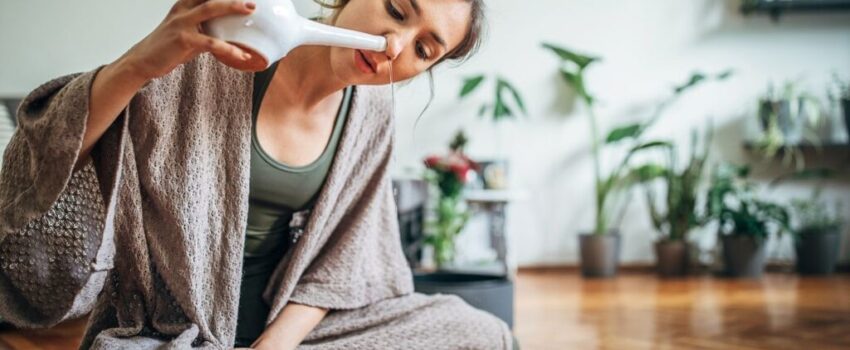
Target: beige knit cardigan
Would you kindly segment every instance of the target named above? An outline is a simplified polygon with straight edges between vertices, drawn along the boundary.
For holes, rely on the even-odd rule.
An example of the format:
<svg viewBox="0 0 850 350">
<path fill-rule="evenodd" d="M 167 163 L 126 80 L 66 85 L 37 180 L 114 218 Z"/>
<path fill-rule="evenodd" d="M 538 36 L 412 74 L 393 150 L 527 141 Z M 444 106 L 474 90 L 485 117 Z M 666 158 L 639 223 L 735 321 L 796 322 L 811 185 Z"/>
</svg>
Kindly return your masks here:
<svg viewBox="0 0 850 350">
<path fill-rule="evenodd" d="M 51 80 L 29 94 L 18 109 L 18 128 L 6 150 L 0 180 L 0 317 L 23 327 L 45 327 L 92 312 L 81 348 L 188 348 L 225 349 L 233 347 L 248 202 L 253 75 L 224 66 L 205 53 L 166 75 L 148 82 L 138 93 L 96 145 L 87 164 L 75 172 L 74 163 L 81 148 L 92 81 L 98 69 Z M 272 321 L 289 301 L 332 310 L 308 336 L 298 349 L 508 349 L 511 335 L 504 323 L 452 296 L 426 296 L 412 292 L 412 278 L 401 249 L 389 174 L 394 131 L 387 87 L 357 86 L 333 165 L 303 235 L 280 262 L 265 292 Z"/>
</svg>

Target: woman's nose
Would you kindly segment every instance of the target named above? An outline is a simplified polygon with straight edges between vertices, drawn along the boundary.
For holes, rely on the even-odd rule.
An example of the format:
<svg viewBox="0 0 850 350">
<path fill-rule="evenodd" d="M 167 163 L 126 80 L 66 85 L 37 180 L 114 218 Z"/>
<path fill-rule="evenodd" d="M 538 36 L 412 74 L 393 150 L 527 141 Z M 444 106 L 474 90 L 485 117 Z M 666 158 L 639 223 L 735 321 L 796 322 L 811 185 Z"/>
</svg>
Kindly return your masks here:
<svg viewBox="0 0 850 350">
<path fill-rule="evenodd" d="M 401 36 L 395 33 L 390 33 L 385 36 L 387 41 L 387 47 L 385 53 L 389 61 L 393 61 L 400 55 L 404 47 L 403 42 Z"/>
</svg>

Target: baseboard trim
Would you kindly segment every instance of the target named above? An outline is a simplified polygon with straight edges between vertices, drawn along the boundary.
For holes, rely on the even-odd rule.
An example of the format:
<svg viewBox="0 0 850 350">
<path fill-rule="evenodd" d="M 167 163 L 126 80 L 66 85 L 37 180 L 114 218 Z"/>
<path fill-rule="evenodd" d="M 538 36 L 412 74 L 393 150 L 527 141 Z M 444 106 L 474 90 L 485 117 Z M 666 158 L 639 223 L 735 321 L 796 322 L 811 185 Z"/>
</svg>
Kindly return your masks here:
<svg viewBox="0 0 850 350">
<path fill-rule="evenodd" d="M 525 272 L 532 273 L 547 273 L 551 272 L 564 273 L 580 273 L 580 264 L 564 264 L 562 265 L 540 265 L 520 266 L 517 270 L 521 273 Z M 656 273 L 655 264 L 649 263 L 627 263 L 619 265 L 618 270 L 619 273 Z M 794 265 L 785 263 L 769 263 L 766 267 L 766 272 L 782 272 L 793 273 L 795 269 Z M 842 263 L 836 266 L 836 273 L 850 273 L 850 262 Z M 701 266 L 693 268 L 696 273 L 703 272 L 711 272 L 710 268 L 706 266 Z"/>
</svg>

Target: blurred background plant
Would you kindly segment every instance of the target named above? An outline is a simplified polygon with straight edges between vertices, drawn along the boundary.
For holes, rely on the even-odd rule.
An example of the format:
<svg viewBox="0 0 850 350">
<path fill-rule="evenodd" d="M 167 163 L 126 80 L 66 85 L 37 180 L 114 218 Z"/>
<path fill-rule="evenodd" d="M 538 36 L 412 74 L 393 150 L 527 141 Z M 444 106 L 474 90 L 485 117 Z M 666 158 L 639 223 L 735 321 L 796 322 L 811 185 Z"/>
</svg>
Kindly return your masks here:
<svg viewBox="0 0 850 350">
<path fill-rule="evenodd" d="M 478 170 L 478 164 L 465 155 L 464 148 L 469 140 L 462 130 L 456 133 L 449 146 L 449 152 L 444 155 L 433 155 L 426 158 L 424 162 L 426 169 L 424 177 L 436 191 L 431 192 L 435 194 L 434 215 L 426 223 L 426 238 L 425 243 L 433 247 L 434 261 L 438 268 L 442 268 L 453 262 L 455 255 L 455 243 L 457 235 L 461 232 L 469 219 L 471 214 L 463 198 L 463 191 L 465 186 Z"/>
</svg>

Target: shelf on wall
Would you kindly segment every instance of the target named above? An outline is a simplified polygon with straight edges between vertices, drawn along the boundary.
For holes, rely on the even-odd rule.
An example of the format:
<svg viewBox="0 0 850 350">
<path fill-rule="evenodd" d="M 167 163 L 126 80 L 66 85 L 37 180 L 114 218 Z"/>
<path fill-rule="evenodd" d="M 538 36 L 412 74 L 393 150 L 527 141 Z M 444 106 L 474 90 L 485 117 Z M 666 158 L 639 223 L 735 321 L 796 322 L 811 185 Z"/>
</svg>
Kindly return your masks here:
<svg viewBox="0 0 850 350">
<path fill-rule="evenodd" d="M 783 148 L 794 147 L 803 152 L 814 152 L 826 154 L 845 152 L 850 152 L 850 143 L 841 143 L 836 142 L 832 143 L 815 144 L 807 143 L 803 143 L 783 146 Z M 746 141 L 743 145 L 744 148 L 749 151 L 754 151 L 758 149 L 757 143 L 752 141 Z M 782 152 L 781 148 L 779 152 Z"/>
<path fill-rule="evenodd" d="M 844 11 L 850 10 L 850 0 L 744 0 L 741 8 L 741 12 L 746 15 L 757 13 L 768 14 L 776 21 L 781 14 L 788 12 L 821 12 Z"/>
<path fill-rule="evenodd" d="M 845 168 L 850 166 L 850 143 L 845 143 L 834 142 L 830 143 L 819 144 L 803 143 L 785 146 L 778 150 L 772 159 L 777 160 L 784 159 L 788 148 L 792 147 L 796 148 L 805 160 L 804 164 L 807 169 L 813 166 L 832 168 Z M 753 141 L 747 141 L 743 143 L 743 148 L 748 152 L 755 154 L 760 152 L 758 143 Z"/>
</svg>

